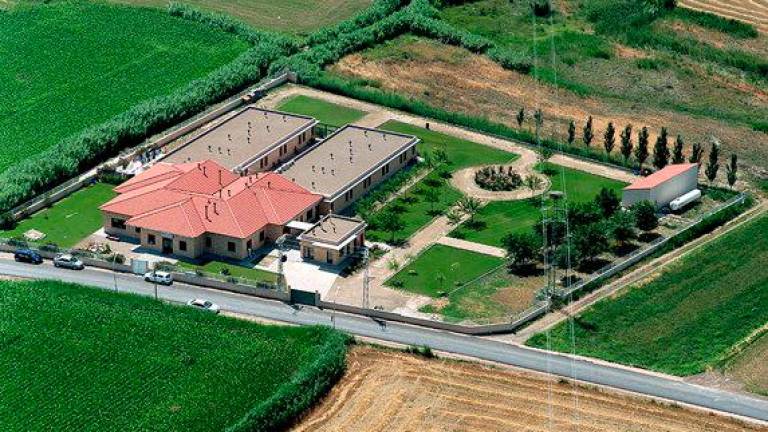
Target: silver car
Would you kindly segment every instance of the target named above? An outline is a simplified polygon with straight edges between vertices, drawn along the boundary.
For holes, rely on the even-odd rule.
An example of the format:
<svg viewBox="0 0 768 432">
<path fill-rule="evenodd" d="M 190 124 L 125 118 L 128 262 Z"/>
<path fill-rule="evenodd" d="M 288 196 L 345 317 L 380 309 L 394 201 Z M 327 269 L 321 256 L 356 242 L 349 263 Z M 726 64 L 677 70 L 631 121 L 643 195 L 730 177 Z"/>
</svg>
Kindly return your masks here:
<svg viewBox="0 0 768 432">
<path fill-rule="evenodd" d="M 156 271 L 158 272 L 149 272 L 144 275 L 144 280 L 148 282 L 164 285 L 170 286 L 173 282 L 173 278 L 171 274 L 166 272 Z"/>
<path fill-rule="evenodd" d="M 187 305 L 203 310 L 217 314 L 220 312 L 220 307 L 216 304 L 204 299 L 194 299 L 187 302 Z"/>
<path fill-rule="evenodd" d="M 53 263 L 55 267 L 62 268 L 77 270 L 83 270 L 85 267 L 84 263 L 77 258 L 69 254 L 59 254 L 54 257 Z"/>
</svg>

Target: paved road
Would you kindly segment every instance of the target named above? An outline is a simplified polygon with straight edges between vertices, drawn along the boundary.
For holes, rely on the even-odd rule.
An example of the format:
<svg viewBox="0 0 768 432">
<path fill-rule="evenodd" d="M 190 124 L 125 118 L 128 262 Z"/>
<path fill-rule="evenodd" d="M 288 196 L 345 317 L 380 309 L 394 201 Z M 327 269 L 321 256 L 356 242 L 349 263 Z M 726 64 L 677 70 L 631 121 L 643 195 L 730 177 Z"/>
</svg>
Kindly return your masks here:
<svg viewBox="0 0 768 432">
<path fill-rule="evenodd" d="M 356 335 L 409 345 L 428 345 L 434 349 L 501 363 L 541 372 L 547 372 L 588 382 L 721 411 L 768 422 L 768 400 L 761 399 L 686 383 L 679 379 L 644 373 L 634 370 L 581 359 L 575 360 L 559 354 L 552 354 L 491 340 L 396 323 L 385 323 L 355 315 L 336 313 L 309 307 L 297 308 L 278 302 L 175 283 L 172 287 L 159 287 L 159 296 L 166 301 L 183 302 L 196 297 L 203 297 L 219 304 L 224 310 L 288 323 L 334 325 L 339 329 Z M 153 296 L 153 286 L 135 276 L 117 274 L 100 270 L 68 271 L 58 270 L 48 263 L 38 266 L 19 264 L 7 259 L 0 259 L 0 274 L 29 278 L 53 279 L 113 289 L 116 281 L 119 291 Z"/>
</svg>

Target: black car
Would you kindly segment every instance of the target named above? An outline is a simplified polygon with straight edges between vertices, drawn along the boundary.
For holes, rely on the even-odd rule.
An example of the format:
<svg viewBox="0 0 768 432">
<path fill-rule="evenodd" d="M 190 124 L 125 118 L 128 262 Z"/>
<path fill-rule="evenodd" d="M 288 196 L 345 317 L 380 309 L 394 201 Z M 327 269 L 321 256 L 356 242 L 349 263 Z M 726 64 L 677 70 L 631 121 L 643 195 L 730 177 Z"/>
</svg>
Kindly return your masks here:
<svg viewBox="0 0 768 432">
<path fill-rule="evenodd" d="M 20 262 L 25 262 L 35 264 L 39 264 L 43 263 L 43 259 L 40 254 L 34 251 L 27 249 L 20 249 L 15 252 L 14 257 L 15 261 Z"/>
</svg>

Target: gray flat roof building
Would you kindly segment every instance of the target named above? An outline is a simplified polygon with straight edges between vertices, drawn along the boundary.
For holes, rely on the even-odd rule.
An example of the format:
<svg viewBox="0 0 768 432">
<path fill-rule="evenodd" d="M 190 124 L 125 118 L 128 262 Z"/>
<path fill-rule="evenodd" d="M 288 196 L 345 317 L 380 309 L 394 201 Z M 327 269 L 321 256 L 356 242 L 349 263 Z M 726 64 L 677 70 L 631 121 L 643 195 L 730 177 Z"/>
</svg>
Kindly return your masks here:
<svg viewBox="0 0 768 432">
<path fill-rule="evenodd" d="M 176 163 L 184 163 L 212 159 L 231 170 L 239 171 L 261 158 L 269 154 L 282 145 L 311 130 L 318 122 L 313 118 L 257 108 L 253 106 L 248 106 L 223 120 L 219 121 L 166 156 L 163 162 Z"/>
<path fill-rule="evenodd" d="M 280 170 L 285 177 L 312 191 L 325 196 L 327 200 L 332 200 L 369 177 L 379 169 L 415 146 L 420 141 L 414 136 L 406 135 L 357 126 L 348 125 L 340 129 L 295 159 L 285 164 Z"/>
<path fill-rule="evenodd" d="M 337 250 L 343 247 L 358 235 L 364 231 L 366 225 L 364 221 L 357 219 L 331 214 L 326 216 L 305 232 L 298 237 L 300 241 L 309 243 L 316 246 L 318 245 Z"/>
</svg>

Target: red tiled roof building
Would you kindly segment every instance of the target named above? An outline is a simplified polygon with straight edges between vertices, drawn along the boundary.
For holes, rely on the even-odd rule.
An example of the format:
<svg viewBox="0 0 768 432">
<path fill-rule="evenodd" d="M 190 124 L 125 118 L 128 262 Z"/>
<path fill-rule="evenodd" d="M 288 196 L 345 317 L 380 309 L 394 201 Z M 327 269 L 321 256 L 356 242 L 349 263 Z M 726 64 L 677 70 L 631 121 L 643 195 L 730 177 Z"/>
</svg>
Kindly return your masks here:
<svg viewBox="0 0 768 432">
<path fill-rule="evenodd" d="M 268 172 L 245 176 L 236 175 L 215 162 L 209 160 L 198 163 L 176 164 L 159 163 L 117 187 L 117 197 L 100 207 L 104 216 L 104 226 L 107 234 L 138 240 L 143 247 L 165 254 L 172 254 L 194 259 L 206 254 L 244 260 L 253 250 L 291 230 L 286 226 L 290 221 L 310 222 L 318 219 L 319 204 L 322 198 L 276 173 Z"/>
</svg>

